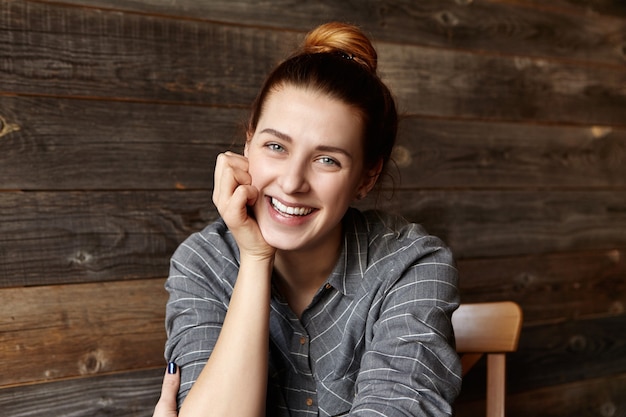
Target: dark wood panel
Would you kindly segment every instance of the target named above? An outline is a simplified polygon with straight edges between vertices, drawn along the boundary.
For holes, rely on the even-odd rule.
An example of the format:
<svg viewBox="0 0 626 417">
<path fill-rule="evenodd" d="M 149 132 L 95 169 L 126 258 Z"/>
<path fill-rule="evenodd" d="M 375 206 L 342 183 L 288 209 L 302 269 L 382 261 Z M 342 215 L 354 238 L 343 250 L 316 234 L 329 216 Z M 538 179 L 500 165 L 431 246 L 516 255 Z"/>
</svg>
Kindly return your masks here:
<svg viewBox="0 0 626 417">
<path fill-rule="evenodd" d="M 216 218 L 209 192 L 119 192 L 115 193 L 97 192 L 60 192 L 15 193 L 5 192 L 0 195 L 0 286 L 40 285 L 45 284 L 163 277 L 167 275 L 169 258 L 180 242 L 188 235 Z"/>
<path fill-rule="evenodd" d="M 0 164 L 3 168 L 0 189 L 184 189 L 211 188 L 215 154 L 228 149 L 240 150 L 243 142 L 243 126 L 248 110 L 189 106 L 22 97 L 0 97 L 0 115 L 5 131 L 0 142 Z M 626 186 L 626 130 L 599 126 L 590 128 L 422 119 L 411 117 L 402 120 L 395 157 L 399 171 L 392 167 L 390 173 L 396 177 L 393 186 L 411 188 L 561 188 L 622 187 Z"/>
<path fill-rule="evenodd" d="M 67 190 L 90 189 L 167 189 L 212 188 L 214 163 L 217 153 L 230 149 L 240 149 L 244 141 L 244 122 L 248 111 L 237 109 L 82 100 L 18 97 L 0 97 L 0 122 L 5 125 L 6 134 L 0 136 L 0 164 L 2 171 L 0 178 L 0 189 L 40 190 L 45 189 Z"/>
<path fill-rule="evenodd" d="M 73 377 L 160 366 L 164 364 L 163 353 L 165 339 L 164 316 L 167 294 L 163 286 L 165 279 L 83 284 L 11 288 L 2 289 L 2 302 L 0 306 L 0 317 L 4 318 L 0 325 L 0 356 L 4 369 L 11 371 L 0 374 L 0 386 Z"/>
<path fill-rule="evenodd" d="M 524 57 L 516 57 L 496 55 L 478 55 L 464 51 L 434 49 L 402 45 L 395 47 L 384 47 L 379 49 L 381 71 L 397 98 L 401 112 L 412 115 L 446 116 L 487 119 L 491 121 L 505 120 L 510 121 L 530 120 L 546 122 L 563 122 L 587 125 L 609 125 L 624 126 L 626 122 L 626 91 L 622 88 L 626 83 L 626 69 L 579 66 L 569 63 Z"/>
<path fill-rule="evenodd" d="M 107 375 L 87 377 L 23 386 L 0 389 L 0 407 L 3 417 L 58 417 L 62 416 L 85 417 L 105 416 L 126 417 L 151 417 L 158 397 L 164 372 L 162 368 Z"/>
<path fill-rule="evenodd" d="M 0 3 L 0 13 L 3 17 L 0 33 L 0 84 L 3 92 L 27 94 L 84 97 L 106 97 L 111 99 L 189 102 L 216 105 L 248 105 L 253 99 L 267 71 L 296 45 L 296 34 L 216 24 L 189 20 L 177 20 L 161 17 L 100 11 L 87 8 L 70 8 L 36 2 L 13 1 Z"/>
<path fill-rule="evenodd" d="M 626 246 L 626 191 L 479 191 L 399 190 L 394 193 L 382 193 L 368 201 L 363 202 L 362 207 L 377 207 L 401 214 L 410 220 L 425 225 L 429 232 L 442 238 L 452 247 L 459 259 L 526 255 L 591 250 L 612 250 Z"/>
<path fill-rule="evenodd" d="M 510 417 L 526 417 L 531 416 L 554 417 L 564 416 L 593 417 L 622 416 L 626 415 L 626 398 L 623 394 L 626 390 L 626 374 L 622 374 L 603 378 L 581 380 L 573 383 L 557 385 L 515 394 L 509 394 L 506 399 L 506 415 Z M 483 417 L 485 413 L 484 401 L 475 401 L 471 402 L 460 402 L 456 408 L 456 416 L 461 417 Z"/>
<path fill-rule="evenodd" d="M 0 31 L 0 53 L 5 57 L 0 68 L 0 81 L 7 92 L 18 94 L 45 94 L 61 96 L 105 97 L 114 99 L 151 100 L 235 106 L 247 106 L 254 96 L 266 71 L 297 43 L 302 34 L 275 30 L 219 25 L 215 23 L 118 13 L 19 2 L 0 5 L 9 23 L 6 31 Z M 404 112 L 421 115 L 513 120 L 531 120 L 588 124 L 624 125 L 626 70 L 622 67 L 594 67 L 538 58 L 480 54 L 444 49 L 386 43 L 379 46 L 381 70 L 397 96 Z"/>
<path fill-rule="evenodd" d="M 538 326 L 525 327 L 521 333 L 518 352 L 511 354 L 508 369 L 509 376 L 508 385 L 510 392 L 521 392 L 536 387 L 548 386 L 590 378 L 603 377 L 626 373 L 626 333 L 626 313 L 615 316 L 595 319 L 574 320 Z"/>
<path fill-rule="evenodd" d="M 162 360 L 162 332 L 164 297 L 161 280 L 140 281 L 11 289 L 3 289 L 5 317 L 20 317 L 19 323 L 12 321 L 3 324 L 0 335 L 3 362 L 13 371 L 2 379 L 3 385 L 20 383 L 20 378 L 44 375 L 49 381 L 77 371 L 87 375 L 114 370 L 122 362 L 129 368 L 156 365 Z M 622 330 L 626 322 L 626 315 L 622 314 L 617 316 L 560 322 L 537 326 L 524 326 L 518 352 L 508 355 L 509 392 L 517 393 L 564 384 L 575 383 L 587 378 L 598 378 L 624 374 L 626 370 L 626 359 L 623 355 L 626 343 Z M 484 368 L 479 367 L 468 375 L 465 381 L 462 401 L 472 401 L 483 393 Z M 23 361 L 23 351 L 27 351 L 32 361 Z M 95 383 L 86 390 L 98 389 L 99 384 Z M 0 398 L 8 391 L 0 390 Z M 136 328 L 142 329 L 141 334 L 137 335 Z M 72 340 L 71 350 L 66 340 Z"/>
<path fill-rule="evenodd" d="M 5 127 L 0 141 L 1 189 L 69 189 L 211 189 L 216 154 L 227 149 L 240 150 L 243 142 L 243 128 L 247 110 L 239 109 L 84 100 L 20 97 L 0 97 L 0 122 Z M 392 167 L 390 172 L 395 178 L 393 186 L 404 188 L 601 188 L 626 186 L 626 130 L 608 127 L 547 126 L 512 123 L 492 123 L 429 119 L 411 117 L 402 119 L 395 157 L 399 171 Z"/>
<path fill-rule="evenodd" d="M 514 257 L 466 259 L 458 261 L 460 278 L 461 300 L 465 303 L 504 300 L 514 300 L 522 306 L 525 324 L 536 324 L 549 321 L 553 322 L 588 317 L 624 314 L 626 305 L 626 248 L 617 248 L 612 250 L 564 253 Z"/>
<path fill-rule="evenodd" d="M 64 0 L 62 3 L 93 6 L 208 20 L 307 31 L 316 25 L 331 20 L 349 21 L 360 25 L 378 40 L 503 53 L 537 56 L 563 57 L 621 65 L 626 55 L 622 48 L 624 37 L 614 35 L 626 31 L 626 23 L 622 20 L 596 17 L 590 20 L 584 12 L 589 9 L 625 16 L 624 10 L 615 4 L 612 8 L 595 0 L 580 7 L 545 7 L 545 2 L 535 2 L 536 9 L 532 2 L 472 1 L 452 1 L 428 0 L 397 2 L 367 0 L 356 3 L 348 2 L 295 2 L 287 7 L 282 2 L 238 2 L 220 1 L 200 2 L 192 0 L 177 1 L 157 0 L 140 1 L 132 0 L 117 1 L 114 5 L 105 0 Z"/>
<path fill-rule="evenodd" d="M 0 265 L 0 286 L 32 285 L 56 282 L 95 281 L 128 278 L 163 276 L 169 257 L 179 242 L 190 233 L 216 218 L 209 191 L 136 192 L 0 192 L 0 252 L 5 260 Z M 626 246 L 626 193 L 617 191 L 579 192 L 422 191 L 400 190 L 388 202 L 383 194 L 377 204 L 374 200 L 364 201 L 361 206 L 388 209 L 426 226 L 430 233 L 440 236 L 452 247 L 458 259 L 535 255 L 547 253 L 618 250 Z"/>
<path fill-rule="evenodd" d="M 543 388 L 579 382 L 588 379 L 617 377 L 626 373 L 626 337 L 623 330 L 626 325 L 626 314 L 590 319 L 562 321 L 536 326 L 524 326 L 520 336 L 518 351 L 507 355 L 507 391 L 512 395 Z M 484 384 L 485 372 L 484 359 L 463 378 L 463 395 L 459 401 L 470 401 L 484 396 Z"/>
<path fill-rule="evenodd" d="M 508 0 L 510 1 L 537 6 L 550 9 L 556 9 L 562 12 L 577 13 L 595 18 L 601 15 L 621 19 L 626 19 L 626 4 L 621 0 L 551 0 L 549 4 L 542 0 Z"/>
<path fill-rule="evenodd" d="M 396 186 L 403 188 L 530 188 L 534 189 L 613 188 L 626 188 L 626 130 L 601 126 L 579 127 L 560 125 L 540 125 L 515 123 L 475 122 L 418 118 L 411 117 L 402 119 L 399 130 L 398 145 L 394 153 L 395 165 L 389 172 L 396 177 Z"/>
</svg>

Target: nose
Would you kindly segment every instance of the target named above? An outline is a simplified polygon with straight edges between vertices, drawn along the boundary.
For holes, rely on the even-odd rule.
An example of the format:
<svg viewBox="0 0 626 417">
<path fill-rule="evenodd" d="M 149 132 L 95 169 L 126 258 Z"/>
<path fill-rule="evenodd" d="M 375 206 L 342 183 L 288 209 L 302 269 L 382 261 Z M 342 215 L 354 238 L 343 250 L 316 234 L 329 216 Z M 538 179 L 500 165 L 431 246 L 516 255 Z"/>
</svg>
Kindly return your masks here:
<svg viewBox="0 0 626 417">
<path fill-rule="evenodd" d="M 303 193 L 309 191 L 308 171 L 305 163 L 296 160 L 292 160 L 287 163 L 281 165 L 278 179 L 278 183 L 284 193 L 291 194 Z"/>
</svg>

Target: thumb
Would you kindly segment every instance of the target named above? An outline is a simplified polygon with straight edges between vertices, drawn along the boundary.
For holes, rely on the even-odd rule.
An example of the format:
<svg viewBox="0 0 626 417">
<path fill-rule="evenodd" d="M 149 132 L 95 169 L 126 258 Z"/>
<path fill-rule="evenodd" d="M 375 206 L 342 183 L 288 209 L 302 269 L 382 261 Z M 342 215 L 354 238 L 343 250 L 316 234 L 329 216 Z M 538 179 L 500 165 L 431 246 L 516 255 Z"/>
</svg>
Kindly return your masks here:
<svg viewBox="0 0 626 417">
<path fill-rule="evenodd" d="M 171 362 L 168 366 L 167 370 L 164 376 L 160 397 L 156 405 L 153 417 L 177 417 L 177 396 L 180 383 L 180 371 L 178 367 L 175 363 Z"/>
</svg>

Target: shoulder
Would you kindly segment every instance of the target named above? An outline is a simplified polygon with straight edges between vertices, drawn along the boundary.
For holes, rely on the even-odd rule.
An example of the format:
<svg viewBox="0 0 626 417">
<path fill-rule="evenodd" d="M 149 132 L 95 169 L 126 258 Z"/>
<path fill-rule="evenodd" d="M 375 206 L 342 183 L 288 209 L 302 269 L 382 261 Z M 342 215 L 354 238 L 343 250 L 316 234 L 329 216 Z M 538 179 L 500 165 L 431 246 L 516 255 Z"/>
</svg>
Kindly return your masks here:
<svg viewBox="0 0 626 417">
<path fill-rule="evenodd" d="M 234 238 L 225 224 L 220 218 L 203 229 L 203 230 L 193 233 L 180 244 L 172 256 L 172 263 L 176 263 L 183 264 L 190 268 L 197 267 L 201 268 L 210 265 L 218 268 L 222 264 L 238 264 L 239 256 L 239 251 Z"/>
<path fill-rule="evenodd" d="M 368 272 L 381 275 L 392 281 L 407 274 L 408 271 L 432 271 L 425 274 L 427 275 L 439 274 L 447 276 L 450 281 L 455 282 L 457 273 L 453 253 L 443 240 L 436 236 L 429 234 L 422 225 L 412 222 L 400 216 L 383 211 L 375 210 L 360 212 L 355 210 L 352 215 L 355 226 L 354 230 L 358 231 L 362 245 L 367 245 L 367 258 Z"/>
<path fill-rule="evenodd" d="M 429 234 L 423 226 L 417 223 L 411 222 L 401 216 L 387 212 L 378 210 L 370 210 L 362 212 L 357 212 L 361 219 L 361 227 L 366 231 L 370 250 L 374 252 L 407 251 L 417 255 L 423 255 L 439 253 L 444 256 L 452 258 L 452 254 L 449 248 L 443 240 L 436 236 Z"/>
</svg>

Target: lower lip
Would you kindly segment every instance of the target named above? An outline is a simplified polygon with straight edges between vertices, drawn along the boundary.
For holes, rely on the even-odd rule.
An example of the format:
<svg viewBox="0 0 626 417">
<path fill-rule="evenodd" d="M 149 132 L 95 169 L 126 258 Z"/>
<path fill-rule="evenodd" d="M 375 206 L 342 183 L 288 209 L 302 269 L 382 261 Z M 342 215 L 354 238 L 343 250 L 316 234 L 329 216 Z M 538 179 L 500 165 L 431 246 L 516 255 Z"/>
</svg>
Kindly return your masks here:
<svg viewBox="0 0 626 417">
<path fill-rule="evenodd" d="M 310 213 L 304 216 L 300 216 L 285 214 L 279 211 L 275 208 L 271 202 L 271 198 L 269 196 L 266 201 L 267 201 L 268 210 L 271 218 L 275 221 L 289 226 L 298 226 L 308 222 L 312 216 L 316 211 L 314 210 Z"/>
</svg>

